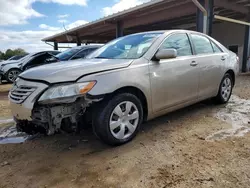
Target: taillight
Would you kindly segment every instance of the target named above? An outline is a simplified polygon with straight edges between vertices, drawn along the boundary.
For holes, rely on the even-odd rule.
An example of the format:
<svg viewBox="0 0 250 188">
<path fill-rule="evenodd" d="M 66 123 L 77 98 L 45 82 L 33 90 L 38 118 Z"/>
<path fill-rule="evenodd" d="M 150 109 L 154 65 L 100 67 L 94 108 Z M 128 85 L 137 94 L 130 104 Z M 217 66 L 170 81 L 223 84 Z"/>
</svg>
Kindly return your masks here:
<svg viewBox="0 0 250 188">
<path fill-rule="evenodd" d="M 239 63 L 239 57 L 237 55 L 236 59 L 238 65 Z"/>
</svg>

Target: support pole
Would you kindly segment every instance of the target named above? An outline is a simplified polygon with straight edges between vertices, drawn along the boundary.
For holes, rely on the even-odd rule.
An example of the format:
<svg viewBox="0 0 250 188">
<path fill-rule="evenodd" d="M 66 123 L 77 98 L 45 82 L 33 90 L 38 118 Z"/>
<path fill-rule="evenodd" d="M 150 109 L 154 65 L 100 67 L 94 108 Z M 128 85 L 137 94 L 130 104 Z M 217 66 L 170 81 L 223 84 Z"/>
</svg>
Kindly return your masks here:
<svg viewBox="0 0 250 188">
<path fill-rule="evenodd" d="M 58 50 L 58 43 L 56 42 L 54 42 L 54 50 Z"/>
<path fill-rule="evenodd" d="M 248 64 L 250 53 L 250 27 L 249 25 L 245 25 L 245 29 L 244 42 L 243 59 L 242 64 L 242 72 L 246 72 L 250 71 L 248 69 L 247 63 Z M 250 22 L 250 10 L 247 16 L 247 21 Z"/>
<path fill-rule="evenodd" d="M 207 19 L 208 21 L 207 12 L 205 8 L 204 9 L 205 4 L 205 0 L 192 0 L 197 7 L 196 21 L 197 29 L 198 32 L 202 32 L 206 34 L 207 32 Z"/>
<path fill-rule="evenodd" d="M 81 46 L 81 41 L 78 35 L 77 37 L 77 46 Z"/>
<path fill-rule="evenodd" d="M 123 35 L 123 22 L 119 21 L 118 21 L 116 25 L 116 38 L 122 37 Z"/>
<path fill-rule="evenodd" d="M 247 23 L 247 21 L 242 21 L 230 18 L 224 17 L 225 16 L 214 15 L 214 18 L 220 20 L 229 22 L 237 24 L 246 25 L 246 26 L 250 26 L 250 19 Z"/>
<path fill-rule="evenodd" d="M 211 36 L 212 36 L 213 25 L 214 15 L 214 0 L 209 0 L 208 5 L 208 35 Z"/>
</svg>

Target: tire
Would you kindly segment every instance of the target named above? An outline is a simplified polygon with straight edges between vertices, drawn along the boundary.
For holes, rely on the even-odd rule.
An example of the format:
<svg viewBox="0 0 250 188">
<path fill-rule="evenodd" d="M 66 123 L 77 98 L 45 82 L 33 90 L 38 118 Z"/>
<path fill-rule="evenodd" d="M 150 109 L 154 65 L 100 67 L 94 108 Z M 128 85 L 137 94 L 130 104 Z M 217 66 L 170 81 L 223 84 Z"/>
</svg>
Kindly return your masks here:
<svg viewBox="0 0 250 188">
<path fill-rule="evenodd" d="M 19 69 L 11 69 L 6 73 L 6 77 L 5 75 L 7 81 L 13 83 L 17 77 L 21 72 Z"/>
<path fill-rule="evenodd" d="M 141 101 L 134 95 L 129 93 L 119 93 L 109 100 L 105 100 L 95 106 L 93 118 L 93 130 L 97 137 L 101 139 L 104 142 L 109 145 L 116 146 L 124 144 L 130 141 L 135 137 L 139 130 L 142 123 L 143 117 L 143 110 Z"/>
<path fill-rule="evenodd" d="M 224 104 L 228 102 L 231 96 L 233 87 L 233 80 L 231 75 L 227 73 L 226 73 L 223 78 L 221 82 L 219 90 L 217 96 L 215 98 L 216 103 L 219 104 Z"/>
</svg>

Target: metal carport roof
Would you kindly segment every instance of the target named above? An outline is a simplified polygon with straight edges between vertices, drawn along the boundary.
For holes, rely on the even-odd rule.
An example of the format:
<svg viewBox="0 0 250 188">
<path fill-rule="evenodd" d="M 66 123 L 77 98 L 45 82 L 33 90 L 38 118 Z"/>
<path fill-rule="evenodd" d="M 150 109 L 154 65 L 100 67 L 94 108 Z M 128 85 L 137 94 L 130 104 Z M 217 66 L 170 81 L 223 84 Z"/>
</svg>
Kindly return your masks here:
<svg viewBox="0 0 250 188">
<path fill-rule="evenodd" d="M 124 35 L 142 31 L 166 29 L 173 29 L 177 28 L 190 29 L 195 29 L 196 24 L 196 15 L 197 9 L 191 0 L 153 0 L 149 2 L 135 7 L 103 18 L 78 27 L 66 31 L 44 39 L 42 41 L 48 42 L 67 43 L 85 42 L 94 43 L 101 43 L 109 41 L 116 37 L 116 31 L 117 23 L 122 23 L 124 32 Z M 223 16 L 236 19 L 245 20 L 246 16 L 248 13 L 250 4 L 249 0 L 214 0 L 214 13 Z"/>
</svg>

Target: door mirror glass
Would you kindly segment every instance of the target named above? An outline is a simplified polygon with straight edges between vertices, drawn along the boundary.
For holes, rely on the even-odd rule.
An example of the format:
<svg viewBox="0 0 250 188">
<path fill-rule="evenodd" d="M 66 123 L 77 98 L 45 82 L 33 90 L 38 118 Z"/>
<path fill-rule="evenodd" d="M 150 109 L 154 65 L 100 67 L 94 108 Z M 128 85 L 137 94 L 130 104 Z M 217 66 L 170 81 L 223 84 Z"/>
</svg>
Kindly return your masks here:
<svg viewBox="0 0 250 188">
<path fill-rule="evenodd" d="M 168 59 L 172 58 L 176 58 L 177 56 L 177 50 L 175 49 L 160 49 L 156 54 L 155 56 L 157 60 Z"/>
</svg>

